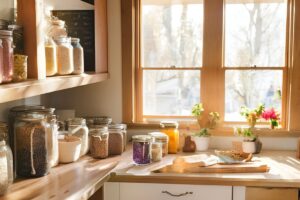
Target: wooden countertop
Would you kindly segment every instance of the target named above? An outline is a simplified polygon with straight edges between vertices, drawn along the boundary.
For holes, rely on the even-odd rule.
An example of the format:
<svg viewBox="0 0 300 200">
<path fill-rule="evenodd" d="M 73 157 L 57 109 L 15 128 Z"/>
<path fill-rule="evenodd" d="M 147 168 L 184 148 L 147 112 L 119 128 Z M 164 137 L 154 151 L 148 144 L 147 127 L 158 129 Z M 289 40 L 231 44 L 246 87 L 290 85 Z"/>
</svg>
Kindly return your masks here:
<svg viewBox="0 0 300 200">
<path fill-rule="evenodd" d="M 128 149 L 122 156 L 117 156 L 102 160 L 98 160 L 85 156 L 75 163 L 58 166 L 52 169 L 50 174 L 44 177 L 32 179 L 19 180 L 10 187 L 8 193 L 4 196 L 0 197 L 0 200 L 35 199 L 87 199 L 100 188 L 101 188 L 106 181 L 117 182 L 164 183 L 189 184 L 224 185 L 255 186 L 274 187 L 285 187 L 300 188 L 300 160 L 295 158 L 295 152 L 291 151 L 265 151 L 255 157 L 257 157 L 267 163 L 271 168 L 268 173 L 220 174 L 157 174 L 150 172 L 156 169 L 171 163 L 178 154 L 174 155 L 169 155 L 163 159 L 163 161 L 144 166 L 135 166 L 132 160 L 132 150 Z M 208 155 L 212 152 L 206 152 Z M 182 155 L 190 155 L 188 154 L 179 154 Z"/>
</svg>

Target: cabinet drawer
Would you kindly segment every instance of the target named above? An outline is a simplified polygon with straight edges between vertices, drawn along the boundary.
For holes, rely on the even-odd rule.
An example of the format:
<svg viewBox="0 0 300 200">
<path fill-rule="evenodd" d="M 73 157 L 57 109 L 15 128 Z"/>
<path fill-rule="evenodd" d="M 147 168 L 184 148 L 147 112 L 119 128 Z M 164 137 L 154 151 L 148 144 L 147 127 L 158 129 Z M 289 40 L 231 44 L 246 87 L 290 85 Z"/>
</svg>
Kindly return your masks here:
<svg viewBox="0 0 300 200">
<path fill-rule="evenodd" d="M 246 190 L 246 200 L 298 200 L 298 189 L 288 188 L 267 188 L 251 187 L 247 187 Z"/>
<path fill-rule="evenodd" d="M 150 184 L 128 183 L 120 183 L 120 200 L 175 200 L 173 199 L 180 200 L 228 200 L 232 200 L 232 186 L 211 186 L 207 185 L 203 186 L 195 185 L 189 185 L 167 184 Z"/>
</svg>

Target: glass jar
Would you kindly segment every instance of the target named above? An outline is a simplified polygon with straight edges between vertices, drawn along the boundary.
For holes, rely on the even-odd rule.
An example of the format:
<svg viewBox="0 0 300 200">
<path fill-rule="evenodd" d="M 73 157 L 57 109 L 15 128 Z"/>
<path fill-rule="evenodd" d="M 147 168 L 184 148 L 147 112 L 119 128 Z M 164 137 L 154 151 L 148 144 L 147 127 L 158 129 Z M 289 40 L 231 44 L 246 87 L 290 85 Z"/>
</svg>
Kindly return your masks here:
<svg viewBox="0 0 300 200">
<path fill-rule="evenodd" d="M 93 127 L 89 129 L 90 144 L 90 148 L 91 156 L 95 158 L 99 158 L 102 159 L 107 158 L 109 154 L 108 149 L 108 141 L 109 135 L 107 126 L 93 126 Z"/>
<path fill-rule="evenodd" d="M 109 155 L 120 155 L 123 153 L 124 149 L 124 134 L 121 126 L 111 125 L 108 126 L 109 130 Z"/>
<path fill-rule="evenodd" d="M 126 149 L 127 143 L 127 125 L 125 124 L 112 124 L 108 125 L 110 129 L 118 129 L 122 132 L 123 136 L 123 151 L 127 150 Z"/>
<path fill-rule="evenodd" d="M 23 81 L 27 80 L 27 60 L 28 56 L 22 55 L 14 55 L 14 64 L 13 77 L 13 81 L 16 82 Z"/>
<path fill-rule="evenodd" d="M 83 48 L 80 43 L 80 39 L 78 38 L 72 38 L 71 41 L 71 43 L 73 47 L 73 53 L 74 69 L 73 74 L 80 74 L 84 73 L 84 52 Z"/>
<path fill-rule="evenodd" d="M 57 62 L 58 74 L 61 75 L 66 75 L 70 74 L 74 71 L 73 52 L 73 48 L 71 44 L 71 39 L 67 37 L 59 37 L 54 39 L 57 45 L 56 52 L 57 50 Z"/>
<path fill-rule="evenodd" d="M 153 162 L 157 162 L 162 160 L 162 143 L 158 142 L 154 142 L 153 144 L 152 142 L 151 149 L 151 159 Z"/>
<path fill-rule="evenodd" d="M 5 141 L 7 145 L 8 143 L 9 145 L 8 141 L 9 143 L 8 132 L 8 127 L 7 123 L 3 122 L 0 122 L 0 141 Z"/>
<path fill-rule="evenodd" d="M 56 18 L 54 18 L 50 20 L 50 25 L 49 30 L 47 34 L 48 36 L 53 38 L 60 37 L 65 37 L 67 36 L 67 32 L 65 26 L 65 21 L 60 20 Z"/>
<path fill-rule="evenodd" d="M 2 40 L 3 52 L 3 74 L 2 81 L 3 83 L 7 83 L 12 81 L 13 71 L 14 62 L 13 61 L 13 42 L 12 31 L 2 30 L 0 30 L 0 39 Z"/>
<path fill-rule="evenodd" d="M 179 151 L 179 138 L 178 123 L 176 122 L 166 121 L 162 121 L 160 124 L 161 128 L 161 132 L 165 133 L 169 138 L 168 149 L 168 153 L 175 154 Z"/>
<path fill-rule="evenodd" d="M 48 125 L 45 118 L 45 115 L 41 114 L 31 113 L 27 113 L 19 116 L 16 119 L 14 130 L 15 140 L 15 146 L 16 168 L 17 176 L 26 177 L 40 177 L 48 174 L 50 166 L 48 161 L 47 142 L 47 135 L 46 130 Z"/>
<path fill-rule="evenodd" d="M 0 85 L 2 83 L 3 75 L 3 50 L 2 39 L 0 39 Z"/>
<path fill-rule="evenodd" d="M 148 135 L 136 135 L 132 137 L 133 151 L 133 161 L 137 164 L 139 165 L 148 164 L 151 162 L 151 143 L 152 137 Z"/>
<path fill-rule="evenodd" d="M 58 165 L 59 159 L 58 139 L 58 127 L 56 115 L 50 115 L 47 117 L 47 121 L 49 125 L 47 127 L 47 140 L 48 154 L 48 158 L 50 167 L 53 167 Z"/>
<path fill-rule="evenodd" d="M 0 175 L 1 173 L 0 180 L 0 195 L 1 195 L 5 194 L 10 184 L 11 185 L 13 182 L 13 159 L 11 150 L 9 146 L 7 145 L 5 141 L 0 141 Z"/>
<path fill-rule="evenodd" d="M 14 53 L 17 54 L 24 54 L 24 42 L 23 31 L 23 27 L 19 25 L 10 25 L 8 26 L 8 30 L 9 30 L 13 32 L 13 43 L 15 48 L 14 49 Z"/>
<path fill-rule="evenodd" d="M 82 118 L 75 118 L 67 120 L 67 123 L 69 135 L 72 135 L 77 137 L 81 139 L 81 147 L 80 156 L 82 156 L 88 153 L 89 149 L 89 138 L 88 133 L 89 135 L 89 130 L 87 126 L 86 125 L 86 120 Z"/>
<path fill-rule="evenodd" d="M 46 76 L 52 76 L 56 74 L 58 70 L 57 67 L 57 58 L 56 45 L 52 38 L 46 38 L 45 46 L 45 50 L 46 68 Z"/>
<path fill-rule="evenodd" d="M 166 133 L 158 132 L 152 132 L 148 134 L 150 135 L 150 137 L 151 135 L 154 140 L 154 142 L 160 142 L 162 145 L 162 155 L 163 157 L 167 155 L 168 153 L 168 135 L 164 134 Z"/>
</svg>

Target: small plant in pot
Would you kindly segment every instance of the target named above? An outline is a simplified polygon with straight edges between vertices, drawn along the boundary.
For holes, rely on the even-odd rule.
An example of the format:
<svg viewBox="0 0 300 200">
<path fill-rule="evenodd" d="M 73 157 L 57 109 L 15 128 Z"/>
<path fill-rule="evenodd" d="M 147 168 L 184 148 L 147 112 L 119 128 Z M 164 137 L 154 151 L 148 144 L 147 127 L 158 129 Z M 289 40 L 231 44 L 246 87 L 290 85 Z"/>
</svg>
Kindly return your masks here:
<svg viewBox="0 0 300 200">
<path fill-rule="evenodd" d="M 261 150 L 262 145 L 260 141 L 258 140 L 257 135 L 254 134 L 252 128 L 236 128 L 235 132 L 240 136 L 244 137 L 243 143 L 242 144 L 243 152 L 246 153 L 259 153 Z"/>
<path fill-rule="evenodd" d="M 193 139 L 195 141 L 196 145 L 196 150 L 199 151 L 204 151 L 208 150 L 209 146 L 210 136 L 210 134 L 207 128 L 204 128 L 199 131 L 199 132 L 194 134 Z"/>
<path fill-rule="evenodd" d="M 261 116 L 265 108 L 264 104 L 260 104 L 258 107 L 252 110 L 247 107 L 243 106 L 241 108 L 240 114 L 245 117 L 250 127 L 250 128 L 254 128 L 258 119 L 260 119 Z"/>
<path fill-rule="evenodd" d="M 195 104 L 192 108 L 192 115 L 196 117 L 197 119 L 197 121 L 200 127 L 201 127 L 200 123 L 202 118 L 202 115 L 204 111 L 203 104 L 201 103 L 197 103 L 199 104 Z"/>
</svg>

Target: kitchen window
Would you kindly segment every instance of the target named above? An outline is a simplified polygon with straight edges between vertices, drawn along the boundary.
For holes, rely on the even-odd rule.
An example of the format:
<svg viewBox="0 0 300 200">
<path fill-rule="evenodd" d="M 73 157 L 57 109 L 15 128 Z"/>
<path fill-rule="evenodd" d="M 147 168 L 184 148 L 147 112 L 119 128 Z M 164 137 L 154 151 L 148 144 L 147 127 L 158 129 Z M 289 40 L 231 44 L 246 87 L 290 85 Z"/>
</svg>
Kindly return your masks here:
<svg viewBox="0 0 300 200">
<path fill-rule="evenodd" d="M 293 66 L 296 62 L 294 32 L 296 15 L 293 11 L 294 0 L 185 0 L 131 0 L 121 6 L 132 6 L 133 12 L 128 22 L 123 23 L 123 31 L 128 23 L 133 27 L 131 35 L 123 35 L 123 37 L 132 39 L 121 44 L 131 47 L 132 52 L 123 51 L 123 83 L 128 84 L 123 86 L 123 117 L 125 122 L 144 123 L 150 123 L 167 118 L 188 121 L 192 119 L 190 111 L 193 105 L 198 102 L 202 102 L 205 109 L 204 116 L 213 111 L 220 112 L 223 127 L 246 121 L 239 114 L 241 106 L 254 107 L 263 102 L 267 107 L 273 107 L 281 112 L 282 128 L 289 128 L 298 126 L 294 123 L 296 114 L 291 107 L 299 97 L 296 84 L 290 84 L 296 80 L 293 71 L 298 70 L 298 66 Z M 132 69 L 131 73 L 125 72 L 126 67 Z M 131 56 L 124 57 L 124 53 Z"/>
</svg>

